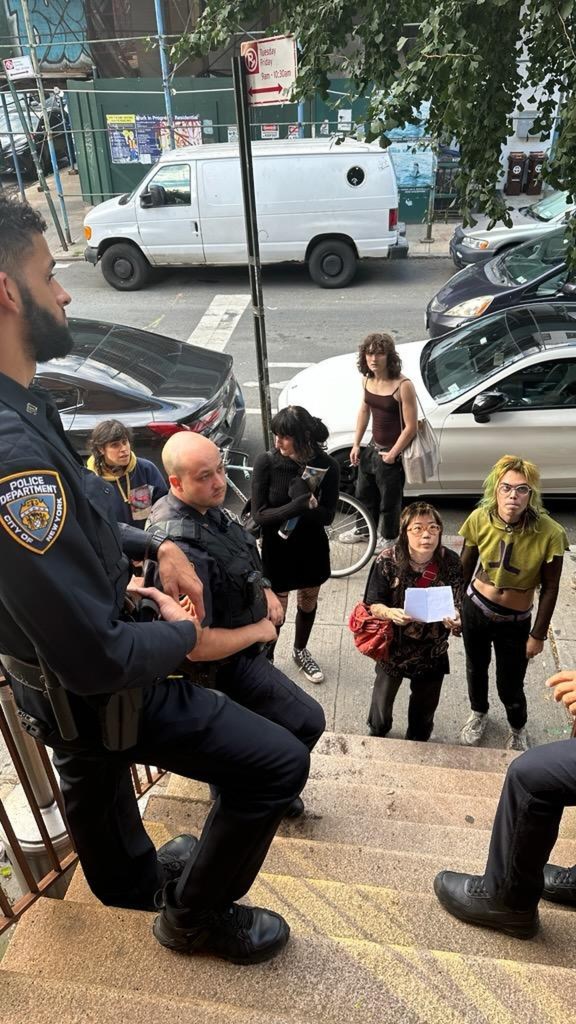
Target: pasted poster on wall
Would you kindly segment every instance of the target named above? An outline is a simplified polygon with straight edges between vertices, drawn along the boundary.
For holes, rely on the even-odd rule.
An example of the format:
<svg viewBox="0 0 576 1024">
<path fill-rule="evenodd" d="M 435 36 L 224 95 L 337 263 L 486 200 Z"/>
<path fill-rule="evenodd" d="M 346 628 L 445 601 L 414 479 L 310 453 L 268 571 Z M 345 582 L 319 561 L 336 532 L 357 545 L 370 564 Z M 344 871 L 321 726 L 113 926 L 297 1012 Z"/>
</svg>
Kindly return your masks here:
<svg viewBox="0 0 576 1024">
<path fill-rule="evenodd" d="M 170 150 L 170 135 L 166 117 L 161 115 L 133 114 L 106 114 L 106 120 L 112 163 L 129 163 L 136 162 L 144 164 L 151 164 L 157 161 L 163 152 Z M 200 118 L 196 115 L 179 116 L 174 117 L 174 131 L 176 148 L 193 145 L 200 145 L 202 141 L 202 126 Z"/>
</svg>

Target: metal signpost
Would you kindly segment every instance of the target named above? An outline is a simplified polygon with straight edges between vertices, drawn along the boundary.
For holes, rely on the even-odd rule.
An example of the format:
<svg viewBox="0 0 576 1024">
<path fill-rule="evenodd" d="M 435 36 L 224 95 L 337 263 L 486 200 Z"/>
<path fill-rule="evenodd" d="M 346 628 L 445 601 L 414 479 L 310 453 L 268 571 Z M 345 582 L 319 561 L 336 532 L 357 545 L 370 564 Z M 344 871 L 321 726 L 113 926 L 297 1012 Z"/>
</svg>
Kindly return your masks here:
<svg viewBox="0 0 576 1024">
<path fill-rule="evenodd" d="M 241 56 L 233 58 L 233 78 L 237 121 L 249 269 L 253 312 L 262 425 L 266 448 L 272 441 L 271 428 L 272 414 L 261 273 L 257 216 L 253 170 L 249 107 L 289 102 L 290 92 L 296 77 L 296 43 L 291 37 L 280 36 L 241 43 Z"/>
</svg>

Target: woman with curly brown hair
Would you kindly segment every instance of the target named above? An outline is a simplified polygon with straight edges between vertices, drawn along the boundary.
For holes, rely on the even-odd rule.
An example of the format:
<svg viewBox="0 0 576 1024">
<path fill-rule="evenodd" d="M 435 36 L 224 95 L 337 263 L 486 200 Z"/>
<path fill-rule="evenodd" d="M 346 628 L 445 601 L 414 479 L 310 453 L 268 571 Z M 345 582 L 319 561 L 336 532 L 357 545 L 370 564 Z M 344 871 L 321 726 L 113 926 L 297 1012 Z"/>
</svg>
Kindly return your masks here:
<svg viewBox="0 0 576 1024">
<path fill-rule="evenodd" d="M 460 630 L 459 612 L 463 594 L 463 571 L 458 555 L 442 544 L 442 520 L 434 507 L 424 502 L 415 502 L 404 509 L 401 516 L 399 539 L 393 547 L 383 551 L 373 564 L 366 589 L 365 600 L 374 616 L 393 622 L 393 637 L 387 660 L 377 664 L 368 724 L 371 735 L 385 736 L 391 729 L 394 700 L 404 677 L 410 679 L 410 693 L 406 739 L 427 741 L 431 735 L 444 677 L 449 672 L 448 643 L 451 632 L 459 636 Z M 452 588 L 457 616 L 453 619 L 426 623 L 416 621 L 403 610 L 406 588 L 448 586 Z"/>
<path fill-rule="evenodd" d="M 372 517 L 378 533 L 377 551 L 391 545 L 398 535 L 404 482 L 401 454 L 417 432 L 417 400 L 414 386 L 402 373 L 402 365 L 392 337 L 386 333 L 372 333 L 367 336 L 359 347 L 358 368 L 363 378 L 363 395 L 357 418 L 354 443 L 349 455 L 352 465 L 358 467 L 356 497 L 365 505 Z M 340 542 L 353 543 L 363 540 L 361 530 L 357 527 L 340 536 Z M 372 419 L 372 436 L 367 446 L 361 449 L 361 441 Z"/>
</svg>

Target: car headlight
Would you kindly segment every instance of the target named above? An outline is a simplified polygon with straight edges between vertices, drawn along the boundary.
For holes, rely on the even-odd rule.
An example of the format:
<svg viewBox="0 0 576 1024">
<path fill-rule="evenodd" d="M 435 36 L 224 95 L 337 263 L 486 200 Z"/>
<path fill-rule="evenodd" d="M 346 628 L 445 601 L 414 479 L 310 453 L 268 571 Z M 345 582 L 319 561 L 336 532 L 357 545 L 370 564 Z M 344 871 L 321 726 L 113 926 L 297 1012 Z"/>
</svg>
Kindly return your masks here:
<svg viewBox="0 0 576 1024">
<path fill-rule="evenodd" d="M 487 295 L 467 300 L 451 308 L 447 311 L 447 315 L 457 317 L 474 317 L 482 315 L 489 307 L 493 301 L 494 296 Z"/>
<path fill-rule="evenodd" d="M 472 236 L 465 236 L 462 240 L 462 244 L 468 247 L 476 249 L 485 250 L 490 247 L 490 241 L 486 239 L 481 238 Z"/>
<path fill-rule="evenodd" d="M 434 297 L 430 304 L 430 310 L 433 312 L 444 312 L 447 308 L 445 303 L 440 302 L 437 297 Z"/>
</svg>

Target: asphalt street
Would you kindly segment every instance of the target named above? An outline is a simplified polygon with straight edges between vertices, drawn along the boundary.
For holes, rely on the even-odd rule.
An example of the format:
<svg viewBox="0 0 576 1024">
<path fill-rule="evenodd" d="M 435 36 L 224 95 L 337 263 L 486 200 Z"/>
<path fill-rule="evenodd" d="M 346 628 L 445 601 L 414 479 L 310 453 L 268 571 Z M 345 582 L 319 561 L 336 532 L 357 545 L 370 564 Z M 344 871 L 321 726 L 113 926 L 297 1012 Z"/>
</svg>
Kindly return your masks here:
<svg viewBox="0 0 576 1024">
<path fill-rule="evenodd" d="M 424 338 L 424 311 L 428 300 L 455 271 L 449 258 L 409 260 L 402 261 L 368 261 L 361 266 L 353 285 L 341 290 L 323 290 L 312 284 L 304 267 L 292 265 L 263 269 L 263 288 L 273 408 L 280 389 L 304 365 L 354 350 L 365 335 L 373 330 L 389 330 L 399 345 Z M 71 315 L 113 320 L 203 344 L 212 314 L 227 296 L 236 313 L 218 345 L 233 355 L 236 375 L 244 391 L 247 408 L 256 410 L 258 406 L 257 372 L 249 286 L 246 268 L 195 268 L 160 272 L 150 285 L 140 292 L 120 293 L 106 284 L 99 270 L 81 262 L 60 263 L 56 274 L 72 296 Z M 449 533 L 455 532 L 472 505 L 470 498 L 437 500 Z M 567 528 L 571 542 L 576 543 L 576 525 L 573 500 L 549 503 L 550 510 Z M 243 446 L 252 459 L 263 445 L 259 414 L 250 412 Z"/>
</svg>

